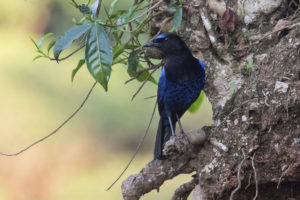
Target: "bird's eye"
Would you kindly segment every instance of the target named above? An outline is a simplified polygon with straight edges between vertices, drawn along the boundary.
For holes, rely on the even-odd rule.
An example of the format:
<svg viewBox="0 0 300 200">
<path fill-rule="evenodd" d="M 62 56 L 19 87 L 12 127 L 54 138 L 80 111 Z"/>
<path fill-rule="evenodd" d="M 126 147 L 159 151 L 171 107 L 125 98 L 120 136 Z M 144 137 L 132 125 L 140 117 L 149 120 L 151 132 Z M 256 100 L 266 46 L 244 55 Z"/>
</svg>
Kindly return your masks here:
<svg viewBox="0 0 300 200">
<path fill-rule="evenodd" d="M 164 37 L 166 38 L 158 38 L 154 40 L 154 42 L 159 43 L 163 42 L 168 40 L 168 38 Z"/>
</svg>

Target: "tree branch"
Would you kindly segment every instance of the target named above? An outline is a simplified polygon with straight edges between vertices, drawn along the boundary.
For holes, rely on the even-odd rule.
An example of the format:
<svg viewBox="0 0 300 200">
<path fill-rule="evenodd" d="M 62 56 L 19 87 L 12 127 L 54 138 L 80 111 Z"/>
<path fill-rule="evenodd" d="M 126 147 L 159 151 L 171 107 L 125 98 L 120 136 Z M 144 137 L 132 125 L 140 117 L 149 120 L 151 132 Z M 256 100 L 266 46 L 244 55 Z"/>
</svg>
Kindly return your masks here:
<svg viewBox="0 0 300 200">
<path fill-rule="evenodd" d="M 206 141 L 206 136 L 203 130 L 197 130 L 171 138 L 166 144 L 164 148 L 163 153 L 167 156 L 167 160 L 154 160 L 149 163 L 143 168 L 139 174 L 135 174 L 126 179 L 122 184 L 122 190 L 123 196 L 125 200 L 137 200 L 143 195 L 149 192 L 154 189 L 160 190 L 158 189 L 165 181 L 173 178 L 179 174 L 186 173 L 190 173 L 196 170 L 197 165 L 194 161 L 197 157 L 197 153 L 200 148 L 195 148 L 202 144 Z"/>
</svg>

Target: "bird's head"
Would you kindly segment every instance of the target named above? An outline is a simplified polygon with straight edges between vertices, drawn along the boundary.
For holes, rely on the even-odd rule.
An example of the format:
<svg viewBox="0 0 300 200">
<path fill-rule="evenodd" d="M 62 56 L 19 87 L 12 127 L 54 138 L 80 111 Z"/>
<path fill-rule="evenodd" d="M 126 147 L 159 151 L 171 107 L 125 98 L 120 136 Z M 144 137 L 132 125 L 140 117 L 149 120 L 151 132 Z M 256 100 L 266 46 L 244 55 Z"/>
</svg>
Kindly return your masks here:
<svg viewBox="0 0 300 200">
<path fill-rule="evenodd" d="M 190 51 L 183 40 L 177 35 L 174 33 L 163 33 L 165 34 L 161 34 L 156 37 L 151 41 L 143 45 L 143 47 L 154 47 L 160 50 L 165 56 L 176 55 L 190 54 Z"/>
</svg>

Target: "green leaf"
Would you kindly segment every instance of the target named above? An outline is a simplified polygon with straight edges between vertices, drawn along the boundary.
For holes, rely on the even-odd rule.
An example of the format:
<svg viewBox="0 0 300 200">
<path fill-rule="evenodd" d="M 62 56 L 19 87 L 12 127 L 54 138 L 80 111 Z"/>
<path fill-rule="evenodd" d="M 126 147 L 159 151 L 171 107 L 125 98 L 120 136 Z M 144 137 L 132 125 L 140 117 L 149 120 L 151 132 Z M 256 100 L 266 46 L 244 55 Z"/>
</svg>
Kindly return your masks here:
<svg viewBox="0 0 300 200">
<path fill-rule="evenodd" d="M 199 109 L 201 105 L 206 97 L 205 93 L 202 91 L 199 96 L 196 100 L 190 107 L 188 110 L 190 113 L 195 114 Z"/>
<path fill-rule="evenodd" d="M 117 22 L 117 24 L 121 24 L 126 23 L 134 16 L 136 10 L 140 5 L 141 4 L 137 4 L 135 5 L 130 8 L 129 8 L 128 12 L 125 13 L 120 16 Z"/>
<path fill-rule="evenodd" d="M 92 25 L 91 31 L 89 33 L 87 37 L 85 53 L 85 58 L 88 70 L 94 78 L 96 80 L 101 84 L 106 91 L 107 91 L 107 87 L 111 72 L 112 60 L 113 59 L 112 50 L 109 38 L 104 29 L 101 25 L 95 22 Z"/>
<path fill-rule="evenodd" d="M 41 55 L 37 55 L 37 56 L 33 58 L 33 62 L 34 61 L 45 56 Z"/>
<path fill-rule="evenodd" d="M 75 69 L 72 70 L 71 80 L 73 83 L 74 78 L 76 74 L 79 70 L 85 63 L 85 57 L 84 57 L 80 59 Z"/>
<path fill-rule="evenodd" d="M 129 12 L 126 10 L 118 10 L 110 16 L 110 20 L 114 22 L 116 22 L 119 18 L 119 17 L 125 13 Z"/>
<path fill-rule="evenodd" d="M 229 89 L 235 90 L 236 89 L 236 85 L 235 81 L 233 81 L 231 82 L 229 87 L 231 88 Z"/>
<path fill-rule="evenodd" d="M 172 4 L 170 6 L 169 4 L 167 11 L 173 13 L 175 13 L 177 10 L 177 6 Z"/>
<path fill-rule="evenodd" d="M 39 48 L 42 48 L 43 41 L 47 39 L 49 37 L 55 34 L 52 33 L 48 33 L 42 37 L 41 38 L 38 45 Z"/>
<path fill-rule="evenodd" d="M 173 25 L 176 31 L 177 29 L 178 31 L 179 26 L 180 27 L 182 20 L 182 7 L 178 7 L 177 6 L 176 11 L 173 18 Z"/>
<path fill-rule="evenodd" d="M 252 69 L 253 67 L 253 58 L 250 58 L 246 67 L 246 69 Z"/>
<path fill-rule="evenodd" d="M 148 71 L 144 71 L 144 72 L 140 74 L 137 78 L 138 81 L 142 82 L 149 76 L 150 72 Z M 158 84 L 154 77 L 152 75 L 149 79 L 149 81 L 157 85 Z M 143 67 L 139 62 L 138 67 L 138 69 L 142 69 Z"/>
<path fill-rule="evenodd" d="M 108 14 L 109 12 L 109 15 L 113 14 L 116 4 L 120 1 L 119 0 L 115 0 L 110 4 L 110 8 Z"/>
<path fill-rule="evenodd" d="M 95 4 L 92 4 L 91 8 L 92 14 L 95 20 L 96 18 L 97 20 L 99 13 L 100 9 L 99 0 L 97 0 L 93 3 Z M 100 3 L 101 5 L 101 2 Z"/>
<path fill-rule="evenodd" d="M 48 56 L 50 51 L 52 48 L 53 48 L 56 43 L 56 41 L 54 40 L 52 41 L 48 44 L 47 50 Z"/>
<path fill-rule="evenodd" d="M 120 54 L 122 54 L 125 48 L 125 45 L 123 44 L 116 46 L 113 48 L 113 60 L 114 62 L 116 58 L 117 59 Z"/>
<path fill-rule="evenodd" d="M 133 51 L 131 52 L 128 58 L 128 67 L 127 71 L 130 76 L 135 76 L 136 74 L 137 68 L 139 63 L 139 59 L 138 55 L 140 54 L 142 50 L 141 49 L 137 49 L 139 50 Z"/>
<path fill-rule="evenodd" d="M 137 80 L 141 82 L 142 82 L 148 77 L 150 73 L 147 71 L 144 72 L 140 74 L 142 75 L 139 75 L 139 77 L 137 77 Z M 157 85 L 158 84 L 154 77 L 152 76 L 151 76 L 148 81 L 149 81 Z"/>
<path fill-rule="evenodd" d="M 62 51 L 66 49 L 77 39 L 89 30 L 90 30 L 91 26 L 90 24 L 86 23 L 85 23 L 81 25 L 75 25 L 68 30 L 64 35 L 57 40 L 55 45 L 54 48 L 54 56 L 57 61 L 59 57 L 59 56 Z"/>
</svg>

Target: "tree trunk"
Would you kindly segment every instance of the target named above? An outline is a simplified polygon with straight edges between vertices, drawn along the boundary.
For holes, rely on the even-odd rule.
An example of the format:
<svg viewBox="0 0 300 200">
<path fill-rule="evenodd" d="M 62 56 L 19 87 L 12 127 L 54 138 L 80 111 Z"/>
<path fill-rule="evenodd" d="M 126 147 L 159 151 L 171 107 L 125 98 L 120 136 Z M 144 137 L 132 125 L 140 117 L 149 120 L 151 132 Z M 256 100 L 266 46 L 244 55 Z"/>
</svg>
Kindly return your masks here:
<svg viewBox="0 0 300 200">
<path fill-rule="evenodd" d="M 216 199 L 256 199 L 265 200 L 269 199 L 284 200 L 300 199 L 300 25 L 300 13 L 299 0 L 251 0 L 227 1 L 227 9 L 225 2 L 221 0 L 196 0 L 190 1 L 184 0 L 183 5 L 183 21 L 178 33 L 186 42 L 196 57 L 205 62 L 207 79 L 205 92 L 212 105 L 215 125 L 188 134 L 187 137 L 183 136 L 173 138 L 169 141 L 164 150 L 169 159 L 165 161 L 151 161 L 139 174 L 133 175 L 123 182 L 122 189 L 124 199 L 139 199 L 141 195 L 160 187 L 166 179 L 170 179 L 179 174 L 195 172 L 194 179 L 177 189 L 172 199 L 185 199 L 194 188 L 193 199 L 197 200 Z M 152 33 L 165 32 L 172 22 L 172 13 L 167 12 L 167 6 L 170 1 L 165 1 L 163 5 L 154 12 L 164 11 L 152 21 Z"/>
</svg>

